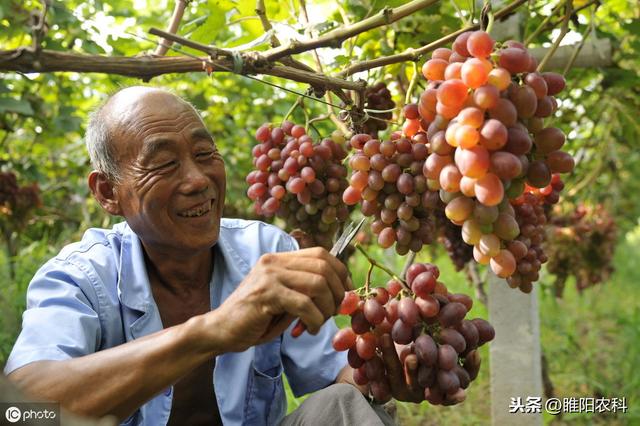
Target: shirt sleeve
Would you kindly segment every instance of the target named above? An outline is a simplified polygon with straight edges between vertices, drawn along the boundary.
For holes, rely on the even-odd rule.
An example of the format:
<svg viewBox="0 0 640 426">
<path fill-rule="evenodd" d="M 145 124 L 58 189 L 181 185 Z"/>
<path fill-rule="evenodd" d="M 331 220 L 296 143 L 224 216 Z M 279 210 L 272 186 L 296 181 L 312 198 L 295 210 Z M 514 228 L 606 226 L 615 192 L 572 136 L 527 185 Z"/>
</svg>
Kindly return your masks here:
<svg viewBox="0 0 640 426">
<path fill-rule="evenodd" d="M 291 325 L 284 334 L 281 348 L 285 373 L 293 392 L 296 397 L 321 389 L 335 382 L 339 372 L 347 365 L 347 352 L 338 352 L 334 350 L 331 343 L 334 335 L 338 329 L 332 317 L 321 328 L 319 333 L 314 336 L 306 332 L 297 338 L 291 337 L 291 330 L 295 323 Z"/>
<path fill-rule="evenodd" d="M 30 284 L 27 293 L 27 309 L 23 315 L 22 329 L 3 371 L 7 374 L 25 365 L 36 361 L 49 360 L 64 360 L 89 354 L 98 350 L 101 337 L 99 316 L 93 307 L 98 306 L 96 294 L 88 278 L 81 268 L 66 261 L 54 259 L 43 266 L 36 274 Z"/>
<path fill-rule="evenodd" d="M 281 350 L 284 370 L 292 390 L 296 397 L 321 389 L 335 382 L 339 372 L 347 365 L 347 353 L 334 351 L 331 341 L 338 329 L 333 318 L 330 318 L 321 328 L 320 332 L 314 336 L 306 332 L 297 338 L 291 337 L 291 330 L 297 321 L 292 324 L 283 335 Z M 291 251 L 299 249 L 297 242 L 294 238 L 287 235 L 281 242 L 279 251 Z"/>
</svg>

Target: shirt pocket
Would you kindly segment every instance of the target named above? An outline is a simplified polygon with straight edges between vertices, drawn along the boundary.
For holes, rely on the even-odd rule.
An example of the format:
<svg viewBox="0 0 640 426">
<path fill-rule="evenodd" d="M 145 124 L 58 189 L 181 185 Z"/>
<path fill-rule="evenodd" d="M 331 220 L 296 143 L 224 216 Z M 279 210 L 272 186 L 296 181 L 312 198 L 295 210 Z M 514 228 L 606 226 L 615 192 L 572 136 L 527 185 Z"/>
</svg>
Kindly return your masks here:
<svg viewBox="0 0 640 426">
<path fill-rule="evenodd" d="M 286 401 L 283 384 L 283 366 L 280 357 L 280 340 L 256 347 L 256 356 L 253 363 L 251 372 L 245 420 L 245 424 L 256 425 L 274 425 L 282 419 L 286 412 Z"/>
</svg>

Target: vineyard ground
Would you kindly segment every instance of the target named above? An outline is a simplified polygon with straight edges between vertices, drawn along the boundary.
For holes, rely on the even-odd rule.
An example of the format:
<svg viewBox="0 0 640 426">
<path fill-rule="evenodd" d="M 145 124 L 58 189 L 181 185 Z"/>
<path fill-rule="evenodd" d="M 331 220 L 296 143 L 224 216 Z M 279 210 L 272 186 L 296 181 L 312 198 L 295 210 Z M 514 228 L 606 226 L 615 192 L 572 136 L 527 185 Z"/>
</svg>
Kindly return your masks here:
<svg viewBox="0 0 640 426">
<path fill-rule="evenodd" d="M 551 296 L 550 287 L 553 277 L 546 275 L 540 280 L 548 291 L 543 291 L 540 296 L 542 346 L 549 362 L 550 376 L 555 388 L 556 398 L 597 396 L 608 397 L 626 397 L 628 409 L 627 414 L 583 414 L 565 415 L 561 418 L 545 415 L 545 424 L 560 425 L 627 425 L 640 424 L 640 294 L 640 271 L 637 267 L 637 255 L 640 251 L 640 226 L 618 246 L 615 258 L 616 272 L 607 283 L 578 294 L 572 282 L 568 283 L 564 298 L 558 302 Z M 43 241 L 31 244 L 17 261 L 15 282 L 9 278 L 7 260 L 3 251 L 0 255 L 0 298 L 3 307 L 0 319 L 0 364 L 4 364 L 20 326 L 20 316 L 25 304 L 24 295 L 28 281 L 40 265 L 55 252 L 55 247 Z M 465 403 L 452 407 L 432 407 L 425 403 L 419 406 L 399 403 L 397 408 L 399 424 L 417 426 L 452 424 L 459 425 L 484 425 L 490 423 L 490 389 L 488 368 L 482 368 L 478 379 L 473 383 Z M 435 256 L 425 253 L 419 257 L 418 261 L 432 261 L 440 266 L 441 279 L 451 291 L 472 293 L 463 274 L 456 272 L 444 253 Z M 351 267 L 355 283 L 364 283 L 367 264 L 359 254 L 354 254 Z M 487 318 L 487 309 L 476 301 L 470 316 Z M 294 398 L 287 387 L 289 410 L 295 409 L 303 400 Z M 387 278 L 377 269 L 373 275 L 373 284 L 383 284 Z M 396 272 L 402 269 L 401 259 L 389 255 L 397 264 L 389 264 Z M 385 259 L 384 251 L 372 248 L 370 254 L 378 259 Z M 488 364 L 488 347 L 480 349 L 484 365 Z M 337 318 L 340 326 L 346 325 L 347 318 Z"/>
</svg>

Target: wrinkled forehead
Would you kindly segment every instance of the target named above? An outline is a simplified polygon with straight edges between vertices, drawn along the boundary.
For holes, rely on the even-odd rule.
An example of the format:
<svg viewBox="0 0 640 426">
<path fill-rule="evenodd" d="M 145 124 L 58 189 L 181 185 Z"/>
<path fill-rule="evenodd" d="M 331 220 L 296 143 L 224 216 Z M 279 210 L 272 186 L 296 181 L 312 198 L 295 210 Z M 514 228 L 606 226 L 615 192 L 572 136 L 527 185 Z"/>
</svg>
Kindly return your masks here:
<svg viewBox="0 0 640 426">
<path fill-rule="evenodd" d="M 105 106 L 106 119 L 118 150 L 140 149 L 146 139 L 156 133 L 175 130 L 177 125 L 204 126 L 200 117 L 190 104 L 170 93 L 162 90 L 144 87 L 135 87 L 122 90 L 113 96 Z"/>
<path fill-rule="evenodd" d="M 198 115 L 194 109 L 186 102 L 178 97 L 168 92 L 158 89 L 143 87 L 132 87 L 121 91 L 114 95 L 105 106 L 107 116 L 112 128 L 121 127 L 135 128 L 145 124 L 144 122 L 174 119 L 186 115 L 192 115 L 194 119 L 200 120 Z"/>
</svg>

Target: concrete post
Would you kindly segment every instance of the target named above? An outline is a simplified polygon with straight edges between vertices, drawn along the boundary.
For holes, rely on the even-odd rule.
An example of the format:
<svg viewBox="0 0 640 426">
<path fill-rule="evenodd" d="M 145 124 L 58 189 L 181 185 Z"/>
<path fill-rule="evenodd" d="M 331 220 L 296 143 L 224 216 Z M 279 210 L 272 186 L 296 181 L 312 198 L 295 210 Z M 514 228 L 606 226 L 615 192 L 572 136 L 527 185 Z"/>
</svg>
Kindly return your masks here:
<svg viewBox="0 0 640 426">
<path fill-rule="evenodd" d="M 612 65 L 612 47 L 610 39 L 604 38 L 595 40 L 592 35 L 586 41 L 580 51 L 573 65 L 574 68 L 589 68 L 606 67 Z M 579 43 L 569 45 L 561 45 L 550 59 L 546 66 L 546 70 L 562 70 L 570 60 L 575 50 Z M 543 47 L 529 49 L 530 53 L 540 62 L 548 52 L 549 48 Z"/>
<path fill-rule="evenodd" d="M 531 294 L 526 294 L 508 287 L 505 281 L 489 272 L 489 320 L 495 328 L 496 334 L 495 340 L 490 344 L 490 367 L 492 426 L 512 425 L 525 426 L 542 425 L 542 410 L 544 410 L 544 402 L 541 398 L 542 407 L 540 414 L 530 413 L 510 413 L 510 399 L 519 397 L 525 405 L 528 397 L 543 397 L 541 374 L 541 357 L 537 289 L 536 284 Z"/>
</svg>

